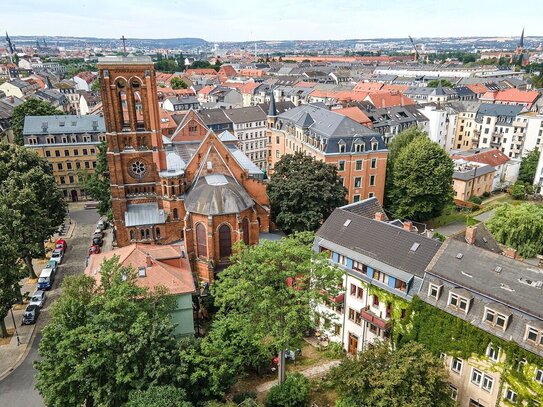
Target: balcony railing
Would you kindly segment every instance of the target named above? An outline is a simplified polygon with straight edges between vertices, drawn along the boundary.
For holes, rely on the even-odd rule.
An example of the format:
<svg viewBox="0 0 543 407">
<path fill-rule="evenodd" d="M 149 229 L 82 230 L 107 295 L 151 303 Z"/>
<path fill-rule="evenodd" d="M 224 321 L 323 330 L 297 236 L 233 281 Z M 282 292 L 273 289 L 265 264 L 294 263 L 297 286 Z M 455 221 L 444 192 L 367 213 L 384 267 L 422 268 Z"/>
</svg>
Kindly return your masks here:
<svg viewBox="0 0 543 407">
<path fill-rule="evenodd" d="M 375 314 L 371 311 L 369 306 L 364 307 L 366 308 L 362 308 L 360 312 L 361 318 L 371 323 L 381 329 L 386 330 L 390 329 L 392 321 L 388 321 Z"/>
</svg>

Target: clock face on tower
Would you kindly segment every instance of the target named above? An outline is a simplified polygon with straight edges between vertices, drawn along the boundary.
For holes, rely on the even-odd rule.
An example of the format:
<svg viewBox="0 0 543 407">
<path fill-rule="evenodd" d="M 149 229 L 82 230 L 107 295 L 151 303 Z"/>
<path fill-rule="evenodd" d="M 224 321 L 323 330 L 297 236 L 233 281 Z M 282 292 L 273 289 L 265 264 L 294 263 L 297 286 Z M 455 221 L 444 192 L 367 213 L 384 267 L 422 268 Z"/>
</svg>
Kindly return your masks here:
<svg viewBox="0 0 543 407">
<path fill-rule="evenodd" d="M 141 159 L 137 159 L 132 161 L 129 163 L 129 168 L 128 168 L 130 175 L 134 178 L 139 179 L 144 178 L 147 173 L 148 168 L 147 167 L 146 163 L 142 160 Z"/>
</svg>

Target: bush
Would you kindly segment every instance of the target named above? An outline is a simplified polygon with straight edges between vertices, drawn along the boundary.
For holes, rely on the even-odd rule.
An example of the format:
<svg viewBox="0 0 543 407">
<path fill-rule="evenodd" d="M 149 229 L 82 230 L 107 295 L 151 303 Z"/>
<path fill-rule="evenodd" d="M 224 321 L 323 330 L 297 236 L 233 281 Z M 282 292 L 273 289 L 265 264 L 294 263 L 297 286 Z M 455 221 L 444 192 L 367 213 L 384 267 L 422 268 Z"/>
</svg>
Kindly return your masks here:
<svg viewBox="0 0 543 407">
<path fill-rule="evenodd" d="M 491 193 L 486 191 L 481 195 L 483 199 L 484 198 L 487 198 L 491 196 Z"/>
<path fill-rule="evenodd" d="M 310 397 L 310 385 L 308 379 L 299 373 L 293 373 L 288 376 L 283 384 L 273 386 L 268 395 L 265 403 L 266 407 L 301 407 L 309 405 Z"/>
<path fill-rule="evenodd" d="M 478 196 L 473 196 L 469 198 L 469 202 L 471 202 L 475 204 L 480 205 L 482 202 L 482 198 Z"/>
<path fill-rule="evenodd" d="M 233 396 L 233 402 L 237 404 L 239 404 L 248 399 L 255 400 L 257 399 L 257 394 L 254 392 L 249 391 L 247 392 L 242 392 L 237 394 Z"/>
<path fill-rule="evenodd" d="M 525 187 L 523 183 L 521 182 L 516 182 L 510 189 L 510 193 L 513 199 L 520 200 L 524 199 L 525 195 Z"/>
</svg>

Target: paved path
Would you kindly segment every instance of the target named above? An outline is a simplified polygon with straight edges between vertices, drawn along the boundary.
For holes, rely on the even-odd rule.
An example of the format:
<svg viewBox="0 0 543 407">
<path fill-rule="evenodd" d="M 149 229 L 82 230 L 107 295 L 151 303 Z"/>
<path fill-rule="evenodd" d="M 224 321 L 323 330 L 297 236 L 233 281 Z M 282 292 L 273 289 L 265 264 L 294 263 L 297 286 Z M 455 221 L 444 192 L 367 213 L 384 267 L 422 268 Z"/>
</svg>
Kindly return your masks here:
<svg viewBox="0 0 543 407">
<path fill-rule="evenodd" d="M 491 218 L 495 211 L 495 208 L 489 211 L 485 212 L 484 212 L 474 217 L 477 220 L 481 222 L 485 222 Z"/>
<path fill-rule="evenodd" d="M 308 378 L 317 377 L 325 375 L 330 369 L 340 364 L 342 362 L 338 360 L 334 360 L 327 363 L 320 365 L 311 367 L 302 371 L 297 372 L 302 374 Z M 264 383 L 256 387 L 256 393 L 263 393 L 269 391 L 276 383 L 277 385 L 277 380 L 272 380 L 272 381 Z"/>
<path fill-rule="evenodd" d="M 77 225 L 72 237 L 67 239 L 68 247 L 64 261 L 59 268 L 58 277 L 55 281 L 53 289 L 47 292 L 48 297 L 44 311 L 40 316 L 36 325 L 35 337 L 27 355 L 18 367 L 0 382 L 0 407 L 44 407 L 43 399 L 35 389 L 35 370 L 32 363 L 38 359 L 38 348 L 41 337 L 41 331 L 49 319 L 49 314 L 48 310 L 52 303 L 60 294 L 60 286 L 65 275 L 81 274 L 85 266 L 85 259 L 98 216 L 95 210 L 84 210 L 80 204 L 77 208 L 70 208 L 70 215 Z M 111 233 L 111 228 L 106 232 Z"/>
</svg>

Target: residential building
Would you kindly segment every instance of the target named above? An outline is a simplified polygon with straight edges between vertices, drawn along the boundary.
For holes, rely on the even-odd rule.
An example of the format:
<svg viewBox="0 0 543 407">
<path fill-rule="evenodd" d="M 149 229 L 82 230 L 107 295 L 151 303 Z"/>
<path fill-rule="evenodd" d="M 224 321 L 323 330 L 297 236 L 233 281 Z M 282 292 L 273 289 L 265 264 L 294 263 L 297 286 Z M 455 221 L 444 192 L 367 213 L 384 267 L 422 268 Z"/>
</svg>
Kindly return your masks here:
<svg viewBox="0 0 543 407">
<path fill-rule="evenodd" d="M 24 101 L 14 96 L 0 98 L 0 131 L 1 141 L 10 143 L 14 141 L 14 137 L 13 132 L 11 125 L 11 121 L 13 113 L 14 108 L 20 104 L 24 103 Z"/>
<path fill-rule="evenodd" d="M 195 96 L 187 96 L 185 97 L 179 96 L 175 97 L 170 97 L 163 101 L 163 109 L 174 112 L 185 111 L 192 109 L 197 109 L 201 106 L 198 100 Z"/>
<path fill-rule="evenodd" d="M 525 133 L 525 137 L 523 145 L 522 156 L 524 156 L 529 152 L 536 148 L 542 151 L 543 149 L 543 114 L 539 114 L 534 112 L 528 112 L 526 113 L 521 113 L 518 117 L 527 118 L 527 123 Z"/>
<path fill-rule="evenodd" d="M 106 140 L 104 120 L 102 116 L 90 115 L 85 116 L 67 115 L 65 116 L 25 116 L 23 131 L 24 145 L 48 161 L 59 188 L 63 191 L 64 197 L 72 201 L 84 200 L 88 198 L 85 192 L 81 172 L 93 173 L 95 169 L 99 143 Z"/>
<path fill-rule="evenodd" d="M 33 96 L 35 98 L 48 103 L 52 106 L 64 112 L 69 112 L 70 110 L 69 102 L 67 98 L 64 94 L 60 92 L 55 89 L 42 89 L 44 90 L 39 90 L 34 93 Z"/>
<path fill-rule="evenodd" d="M 418 127 L 423 130 L 428 131 L 428 119 L 424 114 L 419 111 L 417 106 L 413 105 L 409 106 L 397 106 L 386 108 L 375 108 L 371 106 L 364 106 L 363 110 L 372 122 L 371 128 L 382 135 L 384 140 L 387 145 L 394 136 L 407 129 L 414 126 Z"/>
<path fill-rule="evenodd" d="M 484 193 L 490 193 L 493 189 L 495 168 L 489 165 L 477 162 L 471 162 L 464 159 L 458 159 L 454 161 L 455 167 L 452 178 L 453 182 L 454 197 L 455 201 L 467 201 L 474 196 L 480 196 Z"/>
<path fill-rule="evenodd" d="M 76 90 L 91 91 L 92 89 L 92 85 L 94 81 L 96 78 L 96 74 L 89 71 L 85 71 L 87 72 L 81 72 L 75 75 L 72 79 L 75 82 L 76 86 Z"/>
<path fill-rule="evenodd" d="M 268 113 L 269 163 L 269 171 L 280 160 L 283 155 L 298 152 L 303 152 L 312 156 L 317 159 L 336 166 L 342 183 L 347 189 L 347 202 L 354 202 L 375 196 L 382 202 L 384 193 L 384 187 L 386 172 L 386 164 L 388 153 L 382 135 L 362 125 L 347 117 L 316 105 L 301 105 L 278 115 L 273 99 Z"/>
<path fill-rule="evenodd" d="M 86 115 L 90 114 L 101 101 L 99 93 L 83 91 L 77 91 L 77 95 L 79 96 L 79 111 L 81 115 Z"/>
<path fill-rule="evenodd" d="M 539 158 L 537 167 L 534 179 L 534 184 L 535 192 L 540 195 L 543 195 L 543 154 L 541 150 L 540 151 Z"/>
<path fill-rule="evenodd" d="M 0 84 L 0 91 L 4 92 L 5 96 L 14 96 L 21 99 L 24 99 L 33 94 L 39 89 L 39 85 L 34 80 L 28 80 L 14 79 Z"/>
<path fill-rule="evenodd" d="M 487 92 L 480 97 L 481 102 L 486 103 L 504 104 L 507 105 L 521 106 L 529 110 L 531 110 L 533 106 L 540 97 L 542 95 L 537 91 L 525 91 L 515 88 L 508 88 L 510 89 L 491 91 Z"/>
<path fill-rule="evenodd" d="M 234 243 L 242 241 L 249 245 L 258 243 L 261 232 L 270 232 L 270 210 L 262 172 L 237 146 L 237 141 L 222 140 L 206 126 L 201 116 L 192 110 L 183 116 L 174 134 L 168 137 L 161 134 L 154 67 L 151 58 L 146 56 L 101 57 L 98 64 L 101 94 L 103 102 L 112 195 L 112 207 L 117 245 L 123 247 L 133 243 L 166 244 L 183 241 L 192 270 L 202 281 L 212 281 L 221 270 L 228 265 Z M 141 104 L 141 115 L 136 112 L 136 94 Z"/>
<path fill-rule="evenodd" d="M 437 105 L 428 105 L 418 109 L 428 120 L 428 122 L 426 130 L 430 139 L 439 144 L 442 148 L 447 149 L 447 136 L 449 133 L 448 126 L 449 128 L 449 115 L 447 109 L 439 104 Z"/>
<path fill-rule="evenodd" d="M 103 253 L 91 255 L 88 260 L 88 264 L 85 270 L 86 275 L 95 279 L 100 286 L 102 263 L 118 255 L 118 263 L 124 267 L 131 267 L 137 274 L 136 285 L 152 292 L 160 287 L 166 287 L 168 296 L 174 297 L 175 306 L 170 312 L 171 319 L 175 327 L 174 333 L 179 336 L 194 336 L 193 304 L 192 297 L 196 292 L 194 280 L 189 261 L 186 256 L 186 248 L 181 244 L 164 245 L 156 246 L 138 243 L 134 243 L 127 246 Z"/>
<path fill-rule="evenodd" d="M 479 131 L 477 126 L 476 117 L 478 111 L 481 104 L 478 102 L 455 102 L 447 104 L 456 112 L 457 117 L 456 121 L 456 125 L 454 129 L 454 140 L 451 147 L 455 149 L 469 150 L 477 146 L 479 139 Z"/>
</svg>

